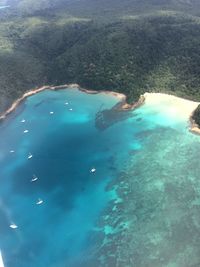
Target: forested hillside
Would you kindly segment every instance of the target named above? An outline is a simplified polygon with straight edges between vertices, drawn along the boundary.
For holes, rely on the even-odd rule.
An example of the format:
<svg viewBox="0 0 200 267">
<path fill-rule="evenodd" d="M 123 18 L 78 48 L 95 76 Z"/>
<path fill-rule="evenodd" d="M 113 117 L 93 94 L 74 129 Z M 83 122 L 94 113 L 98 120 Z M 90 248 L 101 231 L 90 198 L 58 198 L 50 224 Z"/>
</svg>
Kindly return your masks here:
<svg viewBox="0 0 200 267">
<path fill-rule="evenodd" d="M 68 1 L 60 0 L 55 2 L 48 0 L 31 0 L 6 1 L 11 7 L 0 11 L 0 103 L 0 111 L 4 110 L 9 104 L 26 90 L 45 84 L 79 83 L 83 87 L 99 90 L 112 90 L 127 93 L 129 101 L 135 101 L 141 93 L 147 91 L 168 92 L 191 99 L 200 101 L 200 18 L 193 14 L 198 14 L 200 5 L 199 1 L 191 0 L 150 0 L 100 1 L 94 0 Z"/>
</svg>

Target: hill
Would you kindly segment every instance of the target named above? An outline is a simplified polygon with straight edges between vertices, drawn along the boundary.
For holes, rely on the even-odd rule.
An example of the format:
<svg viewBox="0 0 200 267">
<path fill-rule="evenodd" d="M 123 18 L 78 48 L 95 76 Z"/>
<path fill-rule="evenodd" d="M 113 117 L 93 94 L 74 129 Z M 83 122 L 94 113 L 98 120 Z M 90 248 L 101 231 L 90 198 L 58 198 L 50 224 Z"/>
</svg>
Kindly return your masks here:
<svg viewBox="0 0 200 267">
<path fill-rule="evenodd" d="M 190 99 L 200 101 L 200 19 L 198 15 L 200 3 L 194 0 L 180 0 L 122 1 L 104 0 L 100 1 L 94 0 L 68 1 L 60 0 L 53 4 L 48 0 L 31 0 L 17 0 L 10 2 L 11 8 L 6 9 L 0 13 L 0 101 L 1 111 L 5 109 L 10 103 L 28 89 L 45 84 L 59 84 L 75 82 L 84 87 L 99 90 L 106 89 L 126 93 L 129 101 L 135 101 L 141 93 L 146 91 L 167 92 Z"/>
</svg>

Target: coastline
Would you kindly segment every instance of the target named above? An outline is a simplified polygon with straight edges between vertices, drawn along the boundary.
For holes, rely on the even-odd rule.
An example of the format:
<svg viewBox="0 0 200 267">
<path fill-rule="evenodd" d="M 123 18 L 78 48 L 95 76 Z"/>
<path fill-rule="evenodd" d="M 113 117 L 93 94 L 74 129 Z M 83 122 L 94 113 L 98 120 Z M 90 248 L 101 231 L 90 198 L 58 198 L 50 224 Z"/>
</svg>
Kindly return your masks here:
<svg viewBox="0 0 200 267">
<path fill-rule="evenodd" d="M 191 133 L 195 134 L 200 135 L 200 129 L 193 119 L 192 118 L 194 112 L 200 103 L 175 96 L 173 95 L 161 93 L 145 93 L 144 95 L 146 104 L 154 106 L 156 105 L 160 105 L 160 110 L 162 110 L 162 103 L 163 103 L 165 107 L 167 104 L 168 108 L 167 113 L 172 117 L 176 116 L 182 120 L 188 122 L 188 129 Z"/>
<path fill-rule="evenodd" d="M 14 101 L 10 107 L 4 112 L 0 115 L 0 121 L 3 120 L 17 108 L 19 104 L 20 104 L 24 101 L 29 97 L 45 90 L 59 90 L 68 88 L 71 89 L 77 89 L 81 91 L 82 92 L 89 94 L 97 94 L 102 93 L 106 94 L 111 95 L 118 98 L 120 101 L 118 107 L 119 109 L 123 110 L 127 110 L 134 109 L 140 106 L 144 103 L 145 99 L 143 95 L 141 96 L 140 97 L 138 101 L 132 104 L 128 104 L 126 101 L 127 97 L 124 94 L 112 91 L 100 90 L 99 91 L 86 89 L 82 88 L 77 84 L 65 84 L 63 85 L 55 86 L 45 85 L 39 88 L 33 89 L 24 93 L 21 97 Z"/>
<path fill-rule="evenodd" d="M 189 119 L 190 121 L 190 132 L 194 133 L 192 134 L 200 135 L 200 129 L 197 124 L 192 117 L 193 113 L 192 114 Z"/>
<path fill-rule="evenodd" d="M 183 116 L 185 120 L 189 121 L 189 131 L 195 134 L 200 135 L 200 129 L 192 118 L 193 113 L 199 104 L 199 102 L 192 101 L 172 95 L 168 94 L 160 93 L 146 93 L 140 96 L 137 102 L 130 104 L 127 103 L 127 98 L 124 94 L 112 91 L 98 90 L 100 91 L 81 88 L 79 84 L 63 84 L 65 85 L 53 86 L 49 85 L 45 85 L 39 88 L 33 89 L 24 93 L 21 97 L 14 101 L 12 105 L 4 112 L 0 116 L 0 121 L 3 120 L 17 108 L 19 104 L 20 104 L 24 101 L 30 96 L 34 95 L 45 90 L 59 90 L 68 88 L 71 89 L 77 89 L 84 93 L 91 94 L 97 94 L 102 93 L 110 95 L 117 97 L 120 101 L 115 108 L 126 111 L 127 110 L 133 110 L 139 107 L 145 103 L 150 103 L 153 105 L 162 101 L 168 101 L 173 104 L 175 108 L 172 112 L 176 112 L 178 109 L 181 110 L 181 116 Z"/>
</svg>

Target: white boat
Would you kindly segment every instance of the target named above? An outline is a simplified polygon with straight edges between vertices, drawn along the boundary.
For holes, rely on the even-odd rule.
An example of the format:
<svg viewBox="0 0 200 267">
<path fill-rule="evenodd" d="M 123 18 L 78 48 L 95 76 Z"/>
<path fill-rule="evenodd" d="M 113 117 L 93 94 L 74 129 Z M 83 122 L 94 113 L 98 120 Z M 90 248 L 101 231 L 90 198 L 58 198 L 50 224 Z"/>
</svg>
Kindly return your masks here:
<svg viewBox="0 0 200 267">
<path fill-rule="evenodd" d="M 68 105 L 70 103 L 66 102 L 65 101 L 65 105 Z"/>
<path fill-rule="evenodd" d="M 12 223 L 11 225 L 10 223 L 10 228 L 15 229 L 19 228 L 18 227 L 16 224 Z"/>
<path fill-rule="evenodd" d="M 32 177 L 31 182 L 34 182 L 38 180 L 38 177 L 35 175 L 33 175 L 33 179 Z"/>
<path fill-rule="evenodd" d="M 92 168 L 90 171 L 90 173 L 95 173 L 96 172 L 96 168 Z"/>
<path fill-rule="evenodd" d="M 43 202 L 43 200 L 39 198 L 37 202 L 36 203 L 37 205 L 41 205 Z"/>
<path fill-rule="evenodd" d="M 24 129 L 24 133 L 28 133 L 30 131 L 26 129 L 25 131 Z"/>
<path fill-rule="evenodd" d="M 50 111 L 51 116 L 53 114 L 55 113 L 52 111 Z"/>
<path fill-rule="evenodd" d="M 29 152 L 28 159 L 30 159 L 34 156 L 30 153 Z"/>
<path fill-rule="evenodd" d="M 14 150 L 10 150 L 10 153 L 14 153 L 15 151 Z"/>
<path fill-rule="evenodd" d="M 1 251 L 0 252 L 0 267 L 5 267 L 4 264 Z"/>
<path fill-rule="evenodd" d="M 72 111 L 74 109 L 71 108 L 68 110 Z"/>
<path fill-rule="evenodd" d="M 25 121 L 25 119 L 22 119 L 21 122 L 24 123 Z"/>
</svg>

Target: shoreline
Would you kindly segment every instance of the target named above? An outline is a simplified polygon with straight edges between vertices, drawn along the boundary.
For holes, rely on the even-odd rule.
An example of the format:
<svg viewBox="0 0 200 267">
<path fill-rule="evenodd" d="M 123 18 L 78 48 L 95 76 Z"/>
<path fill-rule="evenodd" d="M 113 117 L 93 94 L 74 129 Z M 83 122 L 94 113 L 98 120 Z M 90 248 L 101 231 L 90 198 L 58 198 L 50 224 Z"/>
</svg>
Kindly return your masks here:
<svg viewBox="0 0 200 267">
<path fill-rule="evenodd" d="M 78 84 L 63 84 L 65 85 L 53 86 L 49 85 L 45 85 L 39 88 L 33 89 L 24 93 L 21 97 L 14 101 L 10 107 L 4 112 L 0 114 L 0 121 L 6 119 L 6 117 L 10 114 L 23 102 L 29 97 L 43 91 L 48 90 L 53 90 L 55 91 L 69 88 L 70 89 L 77 89 L 82 92 L 89 94 L 98 94 L 102 93 L 106 94 L 111 95 L 118 98 L 120 100 L 119 105 L 117 105 L 118 108 L 122 110 L 127 110 L 134 109 L 140 106 L 144 103 L 145 99 L 143 95 L 141 95 L 138 101 L 132 104 L 128 104 L 126 101 L 127 97 L 124 94 L 112 91 L 100 90 L 98 90 L 100 91 L 81 88 Z"/>
<path fill-rule="evenodd" d="M 30 96 L 34 95 L 45 90 L 60 90 L 69 88 L 70 89 L 77 89 L 82 92 L 89 94 L 98 94 L 102 93 L 106 94 L 111 95 L 118 98 L 121 101 L 114 108 L 126 111 L 131 110 L 138 108 L 143 105 L 146 101 L 147 99 L 149 102 L 150 95 L 152 100 L 155 95 L 157 96 L 155 97 L 166 98 L 170 98 L 172 99 L 179 104 L 184 102 L 185 107 L 190 104 L 190 106 L 193 105 L 193 106 L 189 108 L 191 109 L 190 114 L 186 114 L 187 119 L 189 123 L 189 131 L 194 134 L 200 135 L 200 129 L 193 119 L 192 118 L 194 111 L 200 103 L 192 101 L 172 95 L 168 94 L 160 93 L 146 93 L 140 96 L 137 102 L 130 104 L 127 103 L 127 97 L 125 94 L 112 91 L 100 90 L 99 91 L 95 90 L 82 88 L 80 85 L 76 84 L 66 84 L 62 85 L 55 86 L 49 85 L 45 85 L 41 87 L 27 91 L 21 97 L 14 101 L 10 107 L 4 112 L 0 114 L 0 121 L 4 120 L 10 114 L 24 101 Z"/>
<path fill-rule="evenodd" d="M 193 114 L 196 109 L 200 103 L 173 95 L 169 94 L 161 93 L 145 93 L 144 96 L 147 104 L 154 105 L 159 105 L 163 102 L 165 106 L 167 102 L 168 107 L 169 106 L 168 110 L 168 114 L 172 117 L 176 115 L 177 116 L 181 119 L 188 122 L 188 129 L 191 133 L 195 134 L 200 135 L 200 129 L 199 127 L 193 119 Z M 162 105 L 160 109 L 161 110 L 162 109 Z"/>
<path fill-rule="evenodd" d="M 200 129 L 198 125 L 194 120 L 192 117 L 193 115 L 193 113 L 192 113 L 189 119 L 190 123 L 190 129 L 189 129 L 193 134 L 200 135 Z"/>
</svg>

